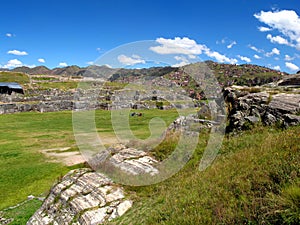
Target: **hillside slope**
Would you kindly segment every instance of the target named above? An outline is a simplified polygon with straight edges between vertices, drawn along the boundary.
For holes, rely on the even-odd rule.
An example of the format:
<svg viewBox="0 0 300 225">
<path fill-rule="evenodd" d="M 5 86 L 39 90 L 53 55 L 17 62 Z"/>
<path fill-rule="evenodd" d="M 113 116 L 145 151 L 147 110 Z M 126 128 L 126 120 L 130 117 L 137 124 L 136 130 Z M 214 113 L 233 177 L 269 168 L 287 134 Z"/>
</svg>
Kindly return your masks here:
<svg viewBox="0 0 300 225">
<path fill-rule="evenodd" d="M 198 165 L 205 143 L 205 138 L 201 138 L 200 143 L 192 159 L 182 171 L 170 179 L 159 184 L 145 187 L 127 187 L 127 191 L 135 191 L 134 198 L 136 202 L 127 214 L 111 224 L 300 224 L 300 146 L 299 137 L 300 127 L 296 127 L 282 131 L 275 128 L 265 128 L 259 127 L 240 136 L 227 137 L 219 154 L 213 165 L 203 172 L 199 172 Z M 167 146 L 164 146 L 161 153 L 165 152 Z"/>
</svg>

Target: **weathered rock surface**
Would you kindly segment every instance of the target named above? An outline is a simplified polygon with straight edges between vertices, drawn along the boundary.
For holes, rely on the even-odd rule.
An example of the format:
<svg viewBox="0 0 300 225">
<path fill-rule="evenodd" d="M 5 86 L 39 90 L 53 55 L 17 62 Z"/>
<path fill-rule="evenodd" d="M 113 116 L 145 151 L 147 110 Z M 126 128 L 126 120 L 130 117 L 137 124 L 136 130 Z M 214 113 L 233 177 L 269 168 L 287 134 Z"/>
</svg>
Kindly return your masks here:
<svg viewBox="0 0 300 225">
<path fill-rule="evenodd" d="M 123 188 L 114 183 L 110 178 L 100 173 L 94 172 L 89 169 L 79 169 L 70 172 L 58 183 L 52 187 L 49 195 L 45 200 L 42 206 L 32 217 L 26 225 L 70 224 L 81 224 L 94 225 L 104 223 L 124 214 L 132 205 L 132 201 L 126 198 Z M 128 147 L 122 144 L 117 144 L 98 154 L 89 161 L 92 168 L 96 168 L 102 163 L 112 166 L 122 171 L 131 175 L 137 175 L 147 173 L 151 175 L 156 175 L 159 171 L 155 166 L 158 162 L 143 151 Z"/>
<path fill-rule="evenodd" d="M 42 206 L 30 219 L 27 223 L 27 225 L 74 224 L 78 224 L 95 225 L 104 223 L 124 214 L 132 205 L 132 201 L 126 198 L 123 188 L 117 185 L 110 179 L 104 175 L 90 170 L 91 169 L 78 169 L 69 172 L 60 182 L 53 186 L 48 197 L 47 197 Z"/>
<path fill-rule="evenodd" d="M 113 167 L 119 169 L 124 172 L 128 174 L 137 175 L 145 173 L 149 173 L 150 175 L 154 175 L 159 173 L 158 169 L 154 166 L 159 162 L 148 155 L 146 152 L 132 148 L 126 146 L 122 144 L 118 144 L 109 148 L 108 151 L 105 151 L 98 154 L 89 161 L 89 163 L 93 168 L 97 168 L 104 163 L 107 166 Z"/>
<path fill-rule="evenodd" d="M 252 125 L 260 123 L 267 125 L 281 124 L 283 128 L 292 125 L 296 125 L 300 124 L 300 120 L 298 115 L 300 111 L 300 94 L 293 94 L 281 93 L 272 95 L 266 92 L 252 93 L 241 92 L 241 91 L 230 88 L 226 88 L 224 92 L 224 98 L 228 105 L 228 114 L 229 124 L 227 127 L 227 132 L 237 131 L 247 129 Z"/>
<path fill-rule="evenodd" d="M 278 86 L 300 86 L 300 75 L 298 74 L 294 75 L 290 75 L 286 77 L 282 80 L 279 83 L 278 81 Z"/>
</svg>

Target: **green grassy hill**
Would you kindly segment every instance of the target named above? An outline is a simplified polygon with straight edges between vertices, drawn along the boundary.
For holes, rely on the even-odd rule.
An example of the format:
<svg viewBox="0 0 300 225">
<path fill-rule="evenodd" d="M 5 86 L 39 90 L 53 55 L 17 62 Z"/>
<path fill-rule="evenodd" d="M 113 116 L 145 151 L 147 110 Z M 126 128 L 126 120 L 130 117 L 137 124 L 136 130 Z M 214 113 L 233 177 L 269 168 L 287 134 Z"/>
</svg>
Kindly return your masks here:
<svg viewBox="0 0 300 225">
<path fill-rule="evenodd" d="M 0 72 L 0 82 L 16 82 L 22 84 L 22 85 L 30 83 L 29 82 L 29 77 L 23 73 L 17 72 L 13 72 L 4 71 Z"/>
<path fill-rule="evenodd" d="M 155 185 L 144 187 L 127 187 L 127 191 L 134 191 L 135 204 L 127 214 L 111 224 L 300 224 L 300 143 L 299 139 L 300 127 L 295 127 L 284 131 L 273 128 L 259 127 L 236 137 L 227 137 L 223 144 L 220 154 L 211 167 L 204 172 L 198 172 L 198 166 L 205 144 L 205 138 L 202 138 L 192 159 L 183 170 L 170 179 Z"/>
</svg>

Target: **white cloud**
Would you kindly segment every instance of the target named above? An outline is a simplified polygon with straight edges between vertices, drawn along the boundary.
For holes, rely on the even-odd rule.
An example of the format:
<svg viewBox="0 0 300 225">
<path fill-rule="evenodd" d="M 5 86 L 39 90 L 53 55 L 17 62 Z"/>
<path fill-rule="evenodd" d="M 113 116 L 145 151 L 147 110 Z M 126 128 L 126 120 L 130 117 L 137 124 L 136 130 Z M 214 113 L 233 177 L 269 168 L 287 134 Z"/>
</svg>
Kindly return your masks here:
<svg viewBox="0 0 300 225">
<path fill-rule="evenodd" d="M 295 48 L 300 49 L 300 18 L 295 11 L 291 10 L 283 10 L 279 11 L 279 10 L 274 12 L 270 11 L 266 12 L 262 11 L 260 13 L 254 14 L 254 17 L 258 19 L 259 21 L 268 25 L 268 26 L 274 30 L 278 30 L 283 36 L 289 39 L 289 45 L 292 46 L 297 47 Z"/>
<path fill-rule="evenodd" d="M 182 56 L 175 56 L 175 58 L 174 56 L 175 60 L 180 61 L 187 61 L 187 58 Z"/>
<path fill-rule="evenodd" d="M 205 45 L 203 45 L 197 44 L 195 40 L 190 39 L 186 37 L 180 38 L 181 37 L 176 37 L 173 39 L 157 38 L 155 41 L 161 45 L 157 46 L 150 47 L 150 51 L 151 50 L 159 54 L 176 54 L 193 55 L 197 55 L 202 54 L 202 52 L 208 49 Z"/>
<path fill-rule="evenodd" d="M 171 66 L 173 67 L 180 67 L 190 64 L 187 62 L 182 61 L 177 63 L 173 65 Z"/>
<path fill-rule="evenodd" d="M 259 49 L 257 47 L 250 45 L 249 44 L 249 48 L 259 53 L 265 52 L 263 51 L 265 50 Z"/>
<path fill-rule="evenodd" d="M 235 41 L 232 42 L 228 45 L 227 46 L 228 49 L 230 49 L 235 45 L 238 43 Z"/>
<path fill-rule="evenodd" d="M 144 64 L 146 63 L 141 57 L 137 55 L 133 55 L 130 57 L 122 54 L 118 56 L 118 61 L 123 64 L 126 65 L 130 66 L 133 65 L 141 63 Z"/>
<path fill-rule="evenodd" d="M 43 63 L 45 63 L 45 59 L 41 58 L 40 59 L 39 57 L 38 62 Z"/>
<path fill-rule="evenodd" d="M 273 69 L 276 70 L 280 71 L 281 69 L 279 65 L 275 66 L 274 65 Z"/>
<path fill-rule="evenodd" d="M 11 50 L 6 53 L 9 54 L 20 56 L 28 55 L 28 53 L 24 51 L 15 50 Z"/>
<path fill-rule="evenodd" d="M 67 67 L 69 65 L 65 62 L 60 62 L 58 66 L 61 67 Z"/>
<path fill-rule="evenodd" d="M 274 37 L 270 34 L 267 35 L 267 39 L 268 39 L 273 43 L 275 43 L 287 45 L 292 45 L 288 42 L 289 41 L 285 39 L 280 36 L 274 36 Z"/>
<path fill-rule="evenodd" d="M 20 60 L 16 59 L 12 59 L 10 60 L 3 66 L 1 67 L 8 69 L 12 69 L 18 67 L 24 66 L 32 68 L 36 66 L 37 65 L 32 64 L 32 65 L 23 64 Z"/>
<path fill-rule="evenodd" d="M 280 55 L 280 51 L 276 48 L 273 48 L 272 51 L 273 54 Z"/>
<path fill-rule="evenodd" d="M 8 33 L 6 33 L 6 37 L 12 37 L 13 35 L 14 34 Z"/>
<path fill-rule="evenodd" d="M 234 64 L 238 62 L 238 60 L 236 59 L 229 58 L 226 56 L 218 52 L 210 50 L 206 45 L 199 44 L 194 40 L 190 39 L 186 37 L 182 38 L 178 37 L 173 38 L 175 39 L 171 39 L 159 38 L 155 41 L 161 45 L 157 46 L 150 47 L 150 51 L 151 50 L 159 54 L 175 54 L 188 55 L 190 59 L 195 58 L 196 58 L 196 56 L 204 53 L 206 55 L 211 58 L 213 58 L 222 63 L 229 63 Z M 183 64 L 181 61 L 181 65 Z"/>
<path fill-rule="evenodd" d="M 218 62 L 225 63 L 235 64 L 239 61 L 236 59 L 229 58 L 224 55 L 220 54 L 219 52 L 207 50 L 207 51 L 204 53 L 208 56 L 212 58 L 215 58 Z"/>
<path fill-rule="evenodd" d="M 261 59 L 261 57 L 256 54 L 254 56 L 255 59 Z"/>
<path fill-rule="evenodd" d="M 92 61 L 87 62 L 86 64 L 90 65 L 94 65 L 94 62 Z"/>
<path fill-rule="evenodd" d="M 259 31 L 264 32 L 270 31 L 273 29 L 266 27 L 259 27 L 259 29 L 258 27 Z"/>
<path fill-rule="evenodd" d="M 9 60 L 6 65 L 3 66 L 3 68 L 11 69 L 17 67 L 23 66 L 23 63 L 17 59 L 11 59 L 13 60 Z"/>
<path fill-rule="evenodd" d="M 292 71 L 296 71 L 299 70 L 299 67 L 296 65 L 290 62 L 286 62 L 285 65 L 286 67 Z"/>
<path fill-rule="evenodd" d="M 288 56 L 290 55 L 285 55 L 285 59 L 283 60 L 287 61 L 291 61 L 294 60 L 294 57 Z"/>
<path fill-rule="evenodd" d="M 251 62 L 251 59 L 247 57 L 239 55 L 238 54 L 238 58 L 242 59 L 241 60 L 246 62 L 249 63 Z"/>
<path fill-rule="evenodd" d="M 276 48 L 273 48 L 271 52 L 267 52 L 265 55 L 265 56 L 270 57 L 274 55 L 280 55 L 280 51 Z"/>
<path fill-rule="evenodd" d="M 193 55 L 189 55 L 187 56 L 191 59 L 196 59 L 197 56 Z"/>
<path fill-rule="evenodd" d="M 171 66 L 173 67 L 181 67 L 189 64 L 190 63 L 188 59 L 186 57 L 182 56 L 177 56 L 173 57 L 178 61 L 181 61 L 177 63 L 173 65 Z"/>
</svg>

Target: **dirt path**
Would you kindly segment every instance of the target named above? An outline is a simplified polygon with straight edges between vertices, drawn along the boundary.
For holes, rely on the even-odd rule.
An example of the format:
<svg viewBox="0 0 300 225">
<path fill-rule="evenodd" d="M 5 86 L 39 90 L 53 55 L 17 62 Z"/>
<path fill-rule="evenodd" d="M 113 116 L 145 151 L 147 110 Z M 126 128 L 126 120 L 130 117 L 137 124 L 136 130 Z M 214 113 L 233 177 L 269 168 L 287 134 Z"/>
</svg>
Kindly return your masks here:
<svg viewBox="0 0 300 225">
<path fill-rule="evenodd" d="M 71 166 L 82 163 L 86 162 L 86 160 L 84 156 L 78 151 L 73 146 L 74 150 L 73 152 L 71 146 L 67 147 L 61 147 L 59 148 L 43 149 L 39 151 L 48 157 L 50 162 L 60 162 L 66 165 L 67 166 Z M 100 138 L 103 145 L 108 146 L 119 143 L 119 141 L 115 136 L 111 135 L 101 134 Z"/>
</svg>

